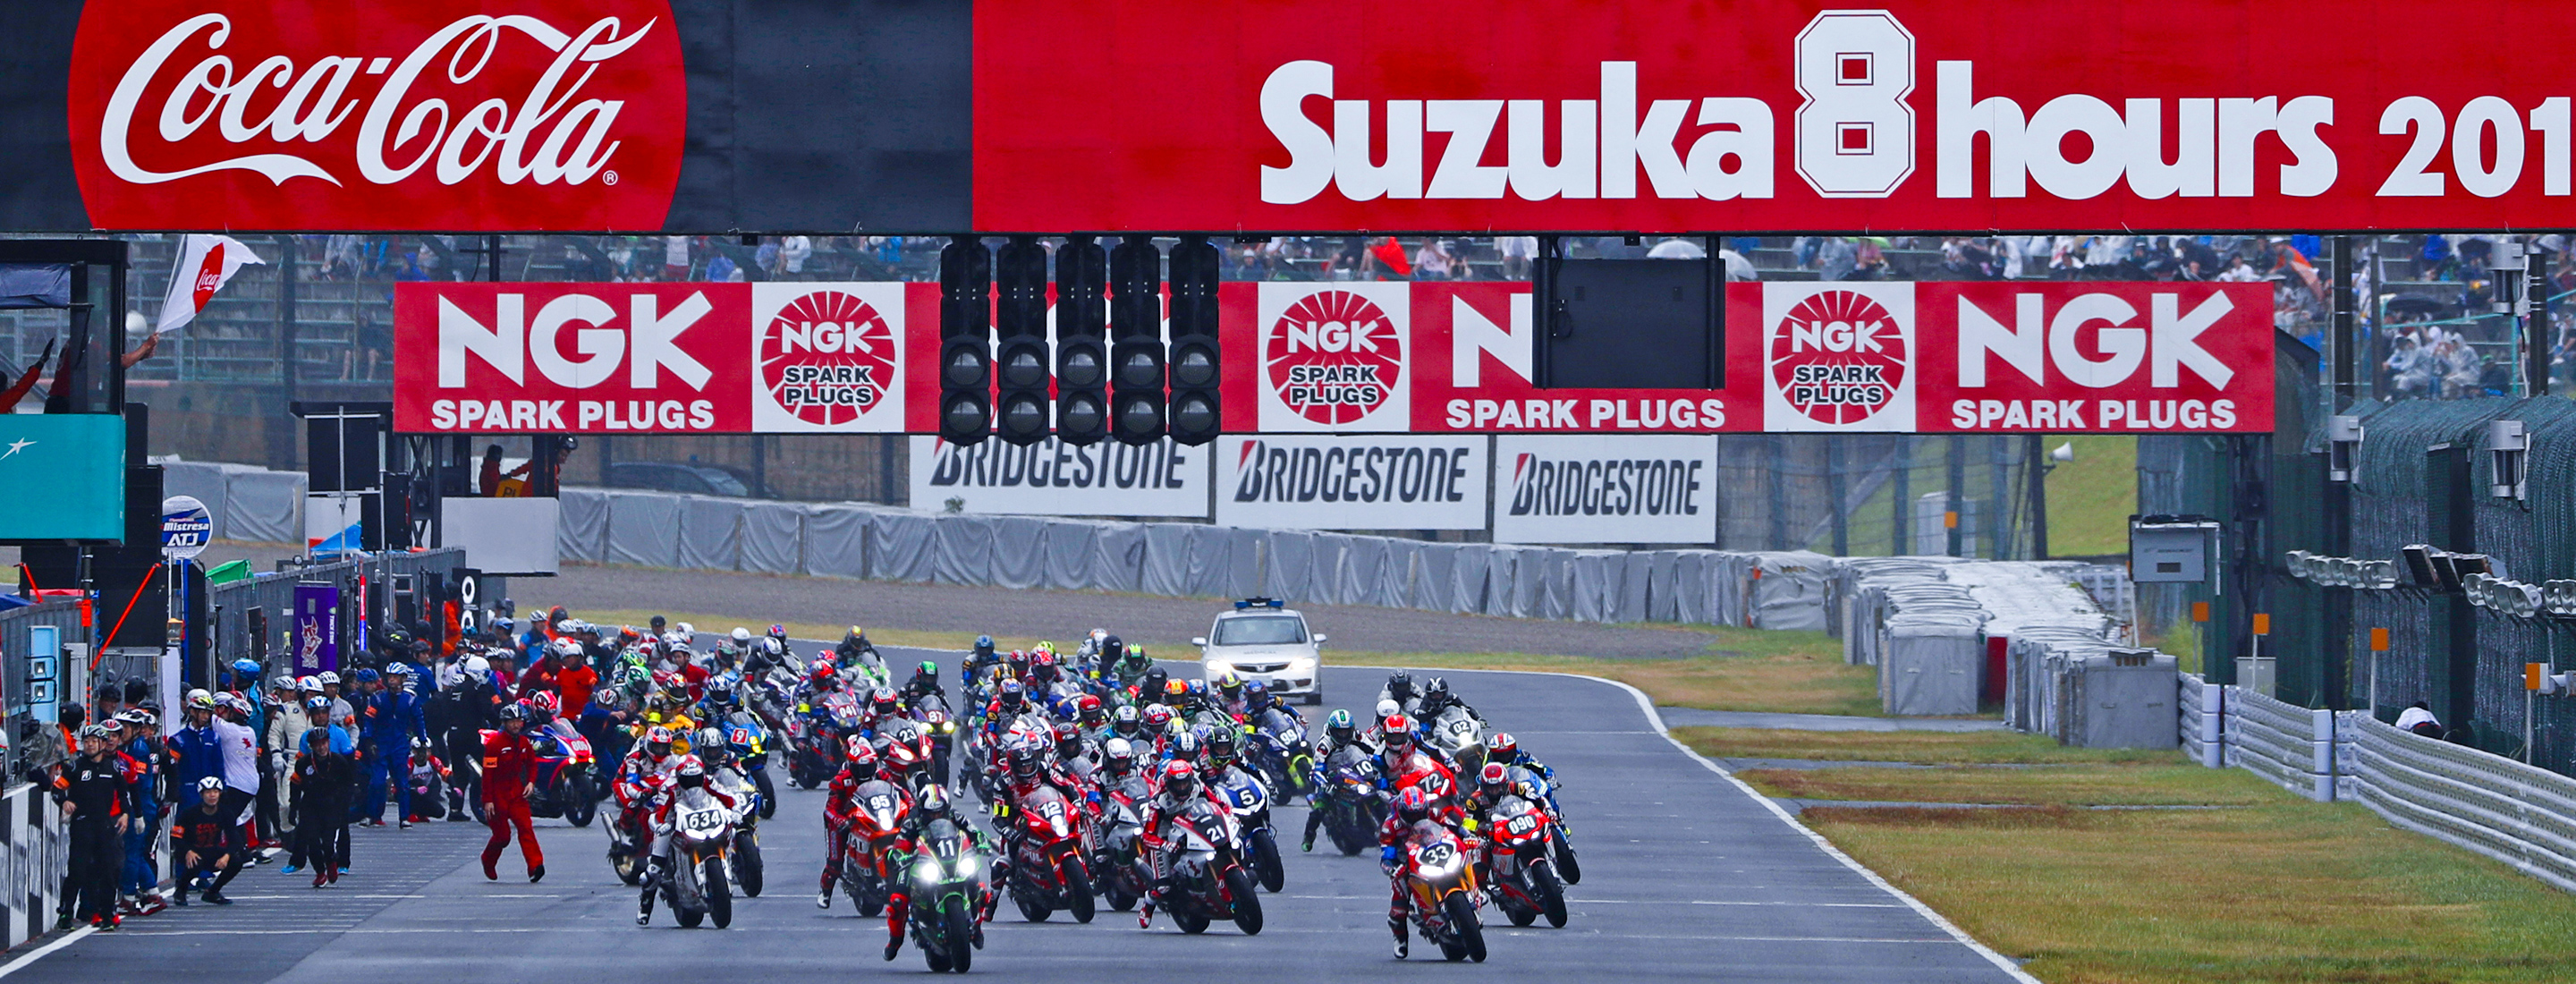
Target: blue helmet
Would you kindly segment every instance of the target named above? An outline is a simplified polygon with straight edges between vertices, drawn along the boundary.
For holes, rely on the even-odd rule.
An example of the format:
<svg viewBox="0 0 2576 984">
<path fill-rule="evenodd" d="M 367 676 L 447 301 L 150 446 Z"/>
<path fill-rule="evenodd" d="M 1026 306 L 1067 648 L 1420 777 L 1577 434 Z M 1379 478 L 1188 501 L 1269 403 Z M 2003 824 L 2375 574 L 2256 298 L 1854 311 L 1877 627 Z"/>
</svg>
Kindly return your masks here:
<svg viewBox="0 0 2576 984">
<path fill-rule="evenodd" d="M 244 676 L 257 676 L 261 673 L 262 667 L 257 661 L 247 658 L 242 658 L 231 662 L 230 667 L 236 674 Z"/>
<path fill-rule="evenodd" d="M 980 650 L 989 650 L 993 648 L 995 644 L 991 636 L 987 635 L 979 635 L 975 641 L 975 647 Z"/>
<path fill-rule="evenodd" d="M 379 679 L 379 673 L 371 668 L 361 668 L 355 672 L 355 679 L 359 682 L 373 682 Z"/>
</svg>

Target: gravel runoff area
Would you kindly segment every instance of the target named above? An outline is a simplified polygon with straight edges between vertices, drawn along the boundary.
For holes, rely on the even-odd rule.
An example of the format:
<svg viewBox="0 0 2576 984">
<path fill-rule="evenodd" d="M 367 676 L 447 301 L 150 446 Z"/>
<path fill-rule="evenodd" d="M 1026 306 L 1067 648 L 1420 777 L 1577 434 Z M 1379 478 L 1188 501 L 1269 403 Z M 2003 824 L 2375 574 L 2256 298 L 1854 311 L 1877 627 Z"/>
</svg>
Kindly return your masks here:
<svg viewBox="0 0 2576 984">
<path fill-rule="evenodd" d="M 797 622 L 959 633 L 961 649 L 976 633 L 1070 639 L 1097 625 L 1134 640 L 1182 640 L 1203 634 L 1223 601 L 1082 591 L 1053 591 L 588 565 L 566 566 L 556 579 L 513 578 L 507 589 L 523 613 L 560 604 L 572 610 L 686 610 Z M 1630 659 L 1672 659 L 1708 654 L 1711 637 L 1688 630 L 1462 615 L 1360 606 L 1301 606 L 1318 632 L 1331 636 L 1330 649 L 1343 652 L 1486 652 L 1551 654 Z"/>
</svg>

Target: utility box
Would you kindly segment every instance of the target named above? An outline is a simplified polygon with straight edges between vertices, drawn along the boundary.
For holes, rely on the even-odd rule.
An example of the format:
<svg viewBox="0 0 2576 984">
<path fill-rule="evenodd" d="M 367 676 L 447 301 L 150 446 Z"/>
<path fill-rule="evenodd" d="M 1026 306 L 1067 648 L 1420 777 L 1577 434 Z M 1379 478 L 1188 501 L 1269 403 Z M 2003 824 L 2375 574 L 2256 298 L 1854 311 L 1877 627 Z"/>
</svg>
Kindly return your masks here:
<svg viewBox="0 0 2576 984">
<path fill-rule="evenodd" d="M 2148 522 L 2133 519 L 2130 528 L 2130 568 L 2132 580 L 2138 583 L 2207 583 L 2212 570 L 2211 557 L 2219 526 L 2215 521 Z"/>
<path fill-rule="evenodd" d="M 2061 744 L 2091 748 L 2177 748 L 2180 725 L 2176 657 L 2149 649 L 2116 649 L 2072 660 L 2060 682 L 2063 691 Z"/>
</svg>

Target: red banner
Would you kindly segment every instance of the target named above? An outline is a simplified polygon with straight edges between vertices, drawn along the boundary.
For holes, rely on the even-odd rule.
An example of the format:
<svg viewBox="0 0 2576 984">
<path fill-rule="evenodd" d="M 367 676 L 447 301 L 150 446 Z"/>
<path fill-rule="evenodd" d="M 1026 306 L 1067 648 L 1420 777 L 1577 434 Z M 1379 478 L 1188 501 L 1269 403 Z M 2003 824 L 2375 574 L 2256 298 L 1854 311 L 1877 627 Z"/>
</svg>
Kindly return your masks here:
<svg viewBox="0 0 2576 984">
<path fill-rule="evenodd" d="M 936 361 L 937 285 L 896 283 L 404 283 L 396 291 L 396 428 L 403 432 L 748 433 L 880 433 L 935 429 L 935 396 L 909 407 L 906 380 L 917 375 L 935 390 L 935 381 L 906 360 L 909 334 L 927 330 L 929 359 Z"/>
<path fill-rule="evenodd" d="M 1881 10 L 1822 10 L 1813 3 L 1718 4 L 1665 0 L 1598 5 L 1502 4 L 1468 10 L 1382 0 L 1250 4 L 1120 0 L 1070 6 L 1038 0 L 977 0 L 975 223 L 980 230 L 1049 232 L 1069 229 L 1879 231 L 2551 228 L 2576 224 L 2571 185 L 2570 85 L 2529 68 L 2576 56 L 2576 40 L 2543 5 L 2215 0 L 1962 3 L 1892 0 Z M 1066 105 L 1115 106 L 1113 126 Z"/>
</svg>

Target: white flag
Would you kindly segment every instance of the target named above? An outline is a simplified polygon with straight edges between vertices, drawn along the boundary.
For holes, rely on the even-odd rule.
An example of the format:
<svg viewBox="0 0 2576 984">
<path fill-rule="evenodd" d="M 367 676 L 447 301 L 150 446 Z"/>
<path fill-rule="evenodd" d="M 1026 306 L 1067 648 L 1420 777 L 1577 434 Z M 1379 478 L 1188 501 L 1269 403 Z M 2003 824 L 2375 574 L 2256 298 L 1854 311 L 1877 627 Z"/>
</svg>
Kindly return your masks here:
<svg viewBox="0 0 2576 984">
<path fill-rule="evenodd" d="M 189 323 L 243 264 L 265 264 L 244 243 L 225 235 L 188 234 L 177 259 L 170 288 L 155 329 L 155 334 L 171 332 Z"/>
</svg>

